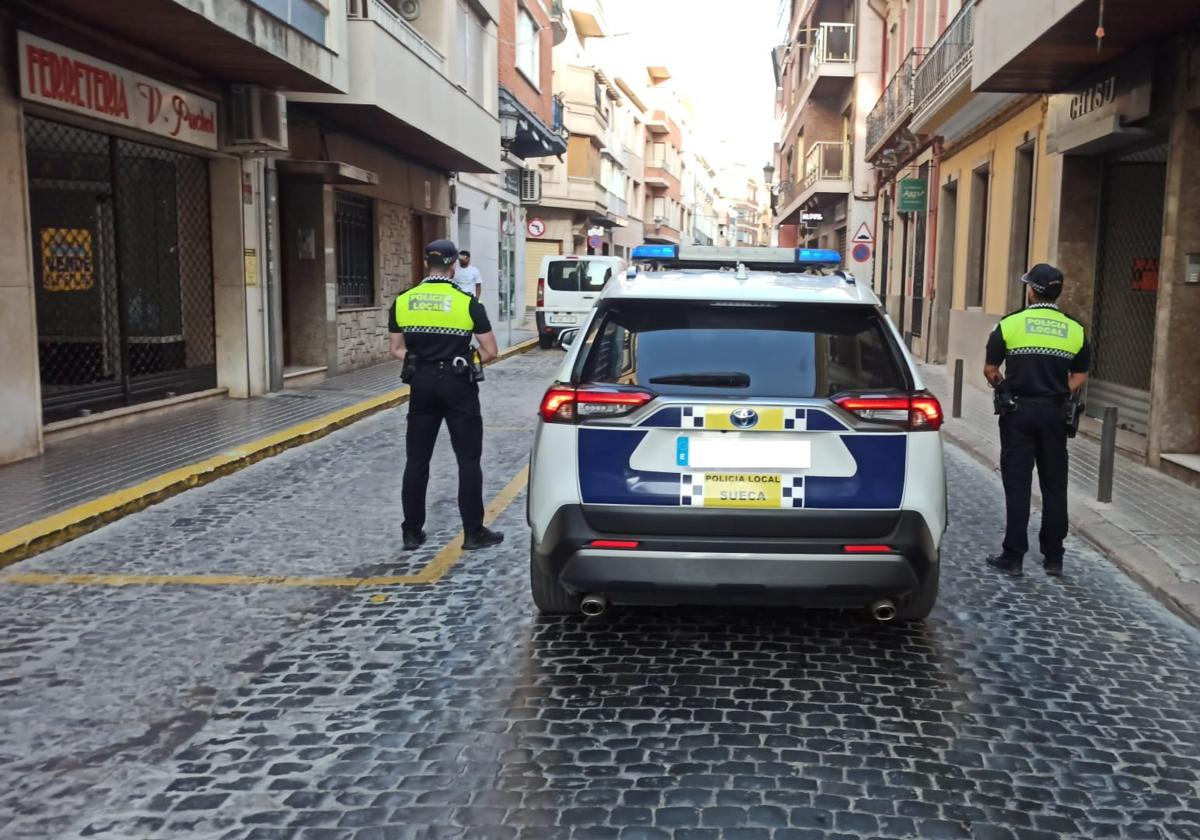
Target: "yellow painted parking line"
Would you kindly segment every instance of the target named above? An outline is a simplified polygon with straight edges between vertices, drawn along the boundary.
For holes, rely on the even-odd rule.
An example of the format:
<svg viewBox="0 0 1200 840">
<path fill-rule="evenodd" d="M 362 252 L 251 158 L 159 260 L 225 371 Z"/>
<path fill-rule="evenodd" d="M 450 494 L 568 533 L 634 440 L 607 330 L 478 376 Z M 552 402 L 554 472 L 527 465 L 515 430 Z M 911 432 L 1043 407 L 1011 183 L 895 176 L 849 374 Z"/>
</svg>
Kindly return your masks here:
<svg viewBox="0 0 1200 840">
<path fill-rule="evenodd" d="M 69 541 L 111 522 L 191 488 L 200 486 L 290 448 L 311 441 L 382 410 L 404 403 L 408 399 L 409 389 L 404 386 L 292 426 L 249 442 L 239 444 L 219 454 L 146 480 L 130 487 L 112 492 L 57 513 L 0 534 L 0 568 Z M 491 364 L 510 358 L 538 346 L 535 339 L 505 349 Z"/>
<path fill-rule="evenodd" d="M 460 558 L 463 551 L 463 535 L 461 530 L 432 560 L 416 573 L 407 575 L 358 577 L 298 577 L 278 575 L 163 574 L 79 573 L 59 573 L 11 572 L 0 576 L 0 585 L 53 585 L 57 584 L 112 587 L 157 585 L 210 586 L 259 586 L 347 588 L 430 584 L 439 581 Z M 521 493 L 528 481 L 528 466 L 524 466 L 485 508 L 485 524 L 492 525 Z"/>
</svg>

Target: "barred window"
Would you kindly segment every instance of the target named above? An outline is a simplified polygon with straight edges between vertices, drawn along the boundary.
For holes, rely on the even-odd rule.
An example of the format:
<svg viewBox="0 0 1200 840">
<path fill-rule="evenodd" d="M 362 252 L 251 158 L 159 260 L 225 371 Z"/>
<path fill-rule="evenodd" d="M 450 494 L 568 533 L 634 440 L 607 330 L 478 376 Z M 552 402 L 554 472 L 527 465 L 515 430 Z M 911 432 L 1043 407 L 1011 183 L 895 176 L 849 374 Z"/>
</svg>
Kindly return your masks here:
<svg viewBox="0 0 1200 840">
<path fill-rule="evenodd" d="M 335 202 L 337 307 L 341 308 L 373 306 L 375 302 L 375 290 L 373 256 L 374 239 L 372 206 L 370 200 L 353 194 L 338 192 L 335 196 Z"/>
</svg>

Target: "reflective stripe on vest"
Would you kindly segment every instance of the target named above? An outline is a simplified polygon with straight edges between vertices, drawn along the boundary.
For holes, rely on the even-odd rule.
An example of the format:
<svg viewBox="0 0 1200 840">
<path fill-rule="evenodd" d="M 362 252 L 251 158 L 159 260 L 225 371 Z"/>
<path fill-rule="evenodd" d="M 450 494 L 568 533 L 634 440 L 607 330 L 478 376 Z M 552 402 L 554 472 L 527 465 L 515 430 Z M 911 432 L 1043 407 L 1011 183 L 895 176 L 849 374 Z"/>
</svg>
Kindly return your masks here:
<svg viewBox="0 0 1200 840">
<path fill-rule="evenodd" d="M 1059 356 L 1073 359 L 1081 350 L 1084 344 L 1084 327 L 1057 309 L 1043 306 L 1029 308 L 1006 317 L 999 323 L 1007 352 L 1014 355 L 1030 354 Z"/>
<path fill-rule="evenodd" d="M 395 304 L 395 321 L 403 332 L 470 336 L 475 326 L 470 311 L 471 296 L 462 292 L 448 282 L 424 282 L 397 297 Z"/>
</svg>

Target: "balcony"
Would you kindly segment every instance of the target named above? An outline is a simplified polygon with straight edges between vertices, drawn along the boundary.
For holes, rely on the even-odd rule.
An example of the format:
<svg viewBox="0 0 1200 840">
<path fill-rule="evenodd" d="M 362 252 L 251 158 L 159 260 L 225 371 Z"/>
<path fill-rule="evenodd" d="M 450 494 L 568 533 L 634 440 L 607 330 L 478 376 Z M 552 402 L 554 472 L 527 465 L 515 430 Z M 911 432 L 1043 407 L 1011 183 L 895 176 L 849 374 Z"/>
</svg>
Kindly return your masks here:
<svg viewBox="0 0 1200 840">
<path fill-rule="evenodd" d="M 954 110 L 954 106 L 963 104 L 970 96 L 970 82 L 974 42 L 975 4 L 973 0 L 965 5 L 933 46 L 914 73 L 914 111 L 911 124 L 918 132 L 933 121 L 938 114 Z"/>
<path fill-rule="evenodd" d="M 82 30 L 101 32 L 133 47 L 147 47 L 165 56 L 177 56 L 192 68 L 235 83 L 254 83 L 268 88 L 327 93 L 346 91 L 346 64 L 341 44 L 336 41 L 338 27 L 330 24 L 328 4 L 317 0 L 299 0 L 283 5 L 282 14 L 274 13 L 278 5 L 264 0 L 229 0 L 219 3 L 184 0 L 122 0 L 118 2 L 97 2 L 93 0 L 40 0 L 35 6 L 61 16 Z"/>
<path fill-rule="evenodd" d="M 552 31 L 552 46 L 558 46 L 565 41 L 569 32 L 566 22 L 566 15 L 564 7 L 563 0 L 551 0 L 550 16 Z"/>
<path fill-rule="evenodd" d="M 601 183 L 589 176 L 569 176 L 564 180 L 551 181 L 543 180 L 543 195 L 542 206 L 575 210 L 602 217 L 608 212 L 608 192 Z"/>
<path fill-rule="evenodd" d="M 916 67 L 927 50 L 913 49 L 905 58 L 867 118 L 867 159 L 874 159 L 888 141 L 912 116 L 914 104 L 914 78 Z"/>
<path fill-rule="evenodd" d="M 665 222 L 659 223 L 653 221 L 649 221 L 644 224 L 644 238 L 646 242 L 655 243 L 662 243 L 679 244 L 681 240 L 681 231 Z"/>
<path fill-rule="evenodd" d="M 852 189 L 852 175 L 853 155 L 851 142 L 843 141 L 823 142 L 814 142 L 805 155 L 803 177 L 798 183 L 789 181 L 781 182 L 776 192 L 775 209 L 775 225 L 796 224 L 800 210 L 820 195 L 848 195 Z"/>
<path fill-rule="evenodd" d="M 618 218 L 623 219 L 627 217 L 627 205 L 626 200 L 615 193 L 611 191 L 606 191 L 606 202 L 609 215 Z"/>
<path fill-rule="evenodd" d="M 349 79 L 347 95 L 289 94 L 289 99 L 304 102 L 343 125 L 430 166 L 448 171 L 495 172 L 500 168 L 500 127 L 498 117 L 475 101 L 447 76 L 447 58 L 383 0 L 350 0 L 346 26 Z"/>
<path fill-rule="evenodd" d="M 808 95 L 822 96 L 833 95 L 844 91 L 847 84 L 844 80 L 852 79 L 855 71 L 856 51 L 855 25 L 848 23 L 821 23 L 816 30 L 814 41 L 809 51 L 806 78 L 806 85 L 812 86 Z"/>
<path fill-rule="evenodd" d="M 602 144 L 608 135 L 610 121 L 605 108 L 605 98 L 595 72 L 591 68 L 572 66 L 567 69 L 566 88 L 562 96 L 564 104 L 564 124 L 570 134 L 592 137 Z"/>
<path fill-rule="evenodd" d="M 644 182 L 648 187 L 679 191 L 681 186 L 680 181 L 675 165 L 661 158 L 653 158 L 646 162 Z"/>
</svg>

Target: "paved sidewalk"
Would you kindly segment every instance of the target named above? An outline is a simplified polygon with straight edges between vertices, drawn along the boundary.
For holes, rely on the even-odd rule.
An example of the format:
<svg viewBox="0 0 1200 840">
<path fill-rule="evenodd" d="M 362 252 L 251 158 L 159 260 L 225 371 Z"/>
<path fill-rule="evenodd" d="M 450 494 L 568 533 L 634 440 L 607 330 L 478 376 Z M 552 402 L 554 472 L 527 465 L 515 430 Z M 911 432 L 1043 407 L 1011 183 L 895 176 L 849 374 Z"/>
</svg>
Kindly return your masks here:
<svg viewBox="0 0 1200 840">
<path fill-rule="evenodd" d="M 66 541 L 135 510 L 343 426 L 407 399 L 408 388 L 400 384 L 400 363 L 388 362 L 330 378 L 309 387 L 286 390 L 246 400 L 225 399 L 210 401 L 50 445 L 43 456 L 0 467 L 0 566 Z M 501 352 L 502 359 L 536 346 L 536 341 L 525 341 Z"/>
<path fill-rule="evenodd" d="M 1072 527 L 1160 600 L 1193 623 L 1200 626 L 1200 491 L 1118 453 L 1115 465 L 1113 503 L 1104 505 L 1096 501 L 1100 443 L 1081 434 L 1070 443 L 1070 507 Z M 944 428 L 947 438 L 991 467 L 998 469 L 1000 446 L 989 392 L 964 384 L 962 418 L 949 418 L 952 402 L 952 376 L 944 366 L 921 365 L 921 376 L 942 402 L 948 418 Z M 997 496 L 996 505 L 1003 507 L 1003 499 Z"/>
</svg>

